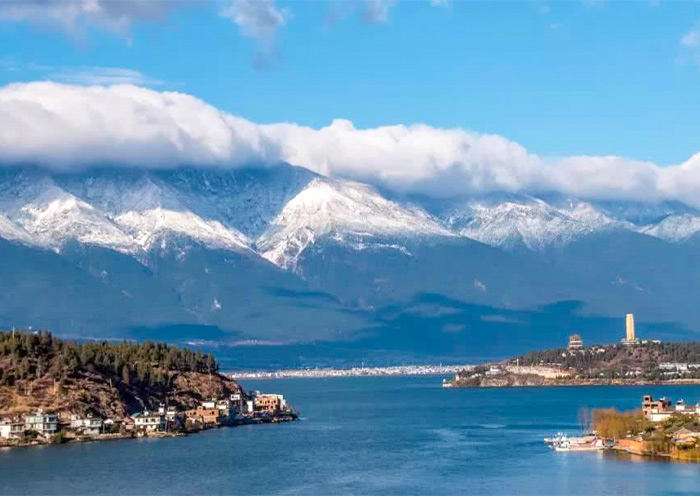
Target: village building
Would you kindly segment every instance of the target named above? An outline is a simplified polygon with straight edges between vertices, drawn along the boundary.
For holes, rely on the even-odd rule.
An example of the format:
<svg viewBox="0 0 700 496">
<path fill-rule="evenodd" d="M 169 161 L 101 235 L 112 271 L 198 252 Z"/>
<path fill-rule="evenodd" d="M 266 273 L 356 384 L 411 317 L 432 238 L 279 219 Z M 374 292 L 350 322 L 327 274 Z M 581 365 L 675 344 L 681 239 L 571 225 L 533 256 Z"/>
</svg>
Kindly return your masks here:
<svg viewBox="0 0 700 496">
<path fill-rule="evenodd" d="M 214 408 L 210 408 L 212 402 L 204 402 L 195 409 L 186 411 L 185 415 L 188 422 L 197 424 L 198 423 L 207 426 L 218 425 L 220 420 L 220 411 L 216 406 L 214 401 Z"/>
<path fill-rule="evenodd" d="M 24 416 L 24 427 L 26 431 L 32 431 L 43 437 L 50 437 L 58 431 L 59 425 L 59 416 L 54 413 L 46 413 L 40 409 L 35 413 Z"/>
<path fill-rule="evenodd" d="M 161 432 L 166 430 L 166 418 L 163 414 L 146 410 L 135 414 L 131 416 L 134 422 L 134 429 L 138 431 L 147 432 Z"/>
<path fill-rule="evenodd" d="M 165 416 L 167 421 L 170 422 L 175 421 L 180 415 L 176 408 L 173 406 L 167 406 L 167 407 L 163 404 L 159 405 L 158 414 Z"/>
<path fill-rule="evenodd" d="M 69 428 L 79 434 L 93 436 L 101 433 L 103 425 L 103 421 L 101 418 L 90 415 L 83 417 L 76 414 L 71 415 Z"/>
<path fill-rule="evenodd" d="M 255 397 L 255 411 L 270 414 L 277 414 L 287 409 L 287 405 L 283 395 L 277 394 L 257 394 Z"/>
<path fill-rule="evenodd" d="M 24 437 L 25 427 L 24 421 L 20 419 L 3 419 L 0 423 L 0 438 L 10 440 L 22 439 Z"/>
<path fill-rule="evenodd" d="M 654 400 L 652 395 L 644 395 L 642 405 L 642 410 L 645 417 L 653 422 L 661 422 L 666 420 L 673 415 L 686 415 L 700 417 L 700 404 L 696 405 L 687 405 L 681 398 L 674 404 L 669 400 L 665 398 Z"/>
<path fill-rule="evenodd" d="M 671 402 L 665 398 L 662 398 L 658 400 L 654 400 L 652 395 L 646 395 L 643 397 L 642 408 L 644 416 L 648 419 L 654 422 L 660 422 L 669 418 L 674 411 L 671 406 Z"/>
<path fill-rule="evenodd" d="M 683 444 L 694 443 L 700 440 L 700 426 L 689 425 L 680 428 L 673 433 L 673 439 L 676 444 Z"/>
</svg>

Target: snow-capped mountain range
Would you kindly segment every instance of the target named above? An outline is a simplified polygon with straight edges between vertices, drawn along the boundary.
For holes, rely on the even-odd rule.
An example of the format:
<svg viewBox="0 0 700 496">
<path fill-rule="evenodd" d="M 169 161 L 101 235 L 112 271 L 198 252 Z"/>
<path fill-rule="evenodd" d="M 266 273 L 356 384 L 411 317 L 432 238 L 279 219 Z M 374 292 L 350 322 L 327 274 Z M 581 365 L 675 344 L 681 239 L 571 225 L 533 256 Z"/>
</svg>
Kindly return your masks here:
<svg viewBox="0 0 700 496">
<path fill-rule="evenodd" d="M 213 326 L 248 339 L 290 340 L 307 339 L 341 339 L 353 331 L 387 325 L 382 308 L 391 308 L 390 316 L 421 295 L 496 308 L 530 308 L 563 301 L 583 301 L 592 312 L 607 314 L 642 308 L 652 319 L 694 321 L 694 301 L 700 294 L 694 275 L 700 268 L 695 241 L 700 229 L 700 212 L 685 205 L 606 202 L 550 195 L 496 194 L 446 199 L 435 199 L 394 194 L 354 181 L 321 176 L 303 168 L 282 165 L 229 170 L 196 169 L 146 170 L 131 168 L 93 168 L 81 172 L 57 173 L 30 167 L 0 169 L 0 286 L 11 289 L 0 293 L 0 325 L 34 325 L 86 335 L 177 325 Z M 454 310 L 432 309 L 438 322 Z M 413 318 L 426 310 L 421 306 L 404 310 Z"/>
<path fill-rule="evenodd" d="M 528 195 L 498 194 L 428 202 L 409 198 L 386 197 L 371 186 L 350 181 L 323 177 L 301 168 L 283 167 L 276 169 L 250 169 L 231 171 L 182 170 L 162 171 L 95 169 L 80 173 L 53 174 L 37 169 L 6 169 L 0 176 L 0 238 L 58 252 L 69 241 L 110 249 L 142 259 L 150 251 L 166 248 L 171 237 L 186 238 L 207 248 L 254 253 L 285 269 L 294 270 L 299 256 L 320 238 L 329 237 L 359 249 L 382 244 L 382 238 L 408 239 L 438 237 L 464 237 L 504 249 L 523 247 L 536 251 L 564 246 L 589 234 L 607 230 L 628 230 L 676 243 L 686 241 L 700 231 L 700 213 L 684 205 L 613 204 L 569 198 L 540 198 Z"/>
</svg>

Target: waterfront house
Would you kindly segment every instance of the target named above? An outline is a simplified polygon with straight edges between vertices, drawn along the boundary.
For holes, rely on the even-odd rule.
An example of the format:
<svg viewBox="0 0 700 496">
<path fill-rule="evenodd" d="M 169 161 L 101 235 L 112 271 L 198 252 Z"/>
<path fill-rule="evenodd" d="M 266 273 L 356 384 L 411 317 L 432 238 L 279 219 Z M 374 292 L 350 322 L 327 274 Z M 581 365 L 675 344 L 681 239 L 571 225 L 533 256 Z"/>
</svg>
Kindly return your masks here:
<svg viewBox="0 0 700 496">
<path fill-rule="evenodd" d="M 72 414 L 70 420 L 70 428 L 79 434 L 91 436 L 97 435 L 101 433 L 103 425 L 103 420 L 98 417 L 94 417 L 90 414 L 84 417 L 76 414 Z"/>
<path fill-rule="evenodd" d="M 14 419 L 3 419 L 0 423 L 0 438 L 10 440 L 22 439 L 24 437 L 25 427 L 24 421 L 20 419 L 16 418 Z"/>
<path fill-rule="evenodd" d="M 167 421 L 170 422 L 175 421 L 180 414 L 174 406 L 165 406 L 164 404 L 160 404 L 158 411 L 159 414 L 165 416 Z"/>
<path fill-rule="evenodd" d="M 59 418 L 57 414 L 53 413 L 46 413 L 40 408 L 35 414 L 29 414 L 24 416 L 24 427 L 26 431 L 32 431 L 43 437 L 49 437 L 58 431 L 59 423 Z"/>
<path fill-rule="evenodd" d="M 163 414 L 146 410 L 135 414 L 131 416 L 134 422 L 134 429 L 143 432 L 161 432 L 166 430 L 166 418 Z"/>
<path fill-rule="evenodd" d="M 220 411 L 216 406 L 214 401 L 214 408 L 208 408 L 211 406 L 211 402 L 204 402 L 195 409 L 186 411 L 185 415 L 188 422 L 197 424 L 198 423 L 209 426 L 218 425 L 220 420 Z"/>
<path fill-rule="evenodd" d="M 653 422 L 661 422 L 669 418 L 674 412 L 671 406 L 671 402 L 665 398 L 662 398 L 658 400 L 654 400 L 652 395 L 645 395 L 643 398 L 642 407 L 643 413 L 645 417 Z"/>
<path fill-rule="evenodd" d="M 287 405 L 283 395 L 277 394 L 257 394 L 255 398 L 255 410 L 258 412 L 276 415 L 287 409 Z"/>
</svg>

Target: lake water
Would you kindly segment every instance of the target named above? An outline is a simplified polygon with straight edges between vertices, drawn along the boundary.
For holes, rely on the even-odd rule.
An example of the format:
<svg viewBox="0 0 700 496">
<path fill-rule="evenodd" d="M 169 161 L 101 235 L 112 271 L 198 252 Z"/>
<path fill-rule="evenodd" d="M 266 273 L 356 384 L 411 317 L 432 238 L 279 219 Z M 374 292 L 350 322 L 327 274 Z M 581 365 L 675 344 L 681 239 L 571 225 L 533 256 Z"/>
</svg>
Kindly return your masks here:
<svg viewBox="0 0 700 496">
<path fill-rule="evenodd" d="M 302 422 L 218 429 L 181 439 L 121 441 L 0 451 L 0 494 L 185 494 L 189 495 L 232 494 L 324 495 L 329 494 L 393 495 L 459 494 L 694 495 L 700 491 L 700 465 L 658 461 L 611 453 L 558 453 L 546 448 L 541 439 L 558 431 L 578 432 L 577 411 L 581 405 L 630 409 L 637 407 L 646 392 L 694 402 L 700 399 L 700 387 L 587 387 L 453 390 L 440 388 L 441 377 L 382 377 L 243 381 L 244 387 L 282 393 L 302 411 Z"/>
</svg>

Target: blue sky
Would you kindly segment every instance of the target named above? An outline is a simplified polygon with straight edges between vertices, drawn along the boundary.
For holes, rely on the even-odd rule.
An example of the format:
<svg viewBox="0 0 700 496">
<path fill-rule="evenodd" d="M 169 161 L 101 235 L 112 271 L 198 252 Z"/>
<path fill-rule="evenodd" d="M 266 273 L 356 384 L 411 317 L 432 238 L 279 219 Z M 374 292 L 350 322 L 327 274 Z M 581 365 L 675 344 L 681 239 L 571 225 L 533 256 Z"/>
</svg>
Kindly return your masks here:
<svg viewBox="0 0 700 496">
<path fill-rule="evenodd" d="M 681 163 L 700 149 L 700 48 L 687 37 L 700 23 L 700 2 L 492 2 L 456 1 L 437 7 L 427 1 L 407 0 L 389 4 L 387 19 L 368 21 L 365 3 L 307 1 L 275 3 L 287 20 L 269 35 L 254 37 L 220 13 L 221 3 L 179 5 L 161 18 L 136 19 L 124 30 L 107 29 L 91 23 L 86 31 L 65 29 L 30 18 L 0 20 L 0 84 L 51 78 L 69 82 L 87 82 L 103 68 L 128 69 L 127 78 L 159 90 L 176 90 L 196 96 L 217 107 L 258 123 L 291 122 L 317 127 L 328 125 L 334 118 L 350 119 L 359 128 L 391 124 L 425 123 L 435 127 L 458 127 L 483 133 L 498 133 L 542 156 L 590 155 L 617 155 L 664 164 Z"/>
</svg>

